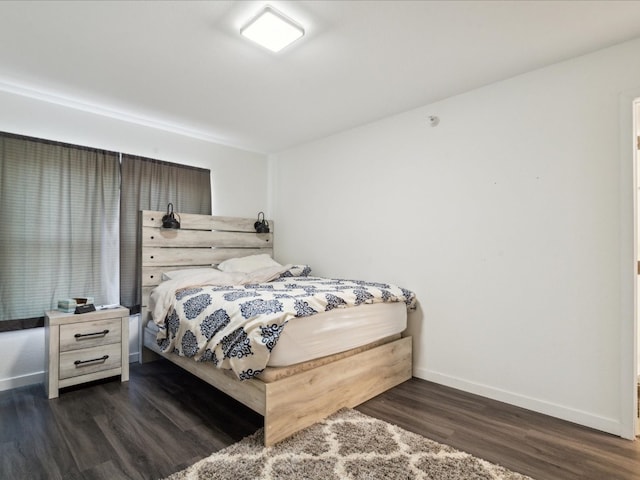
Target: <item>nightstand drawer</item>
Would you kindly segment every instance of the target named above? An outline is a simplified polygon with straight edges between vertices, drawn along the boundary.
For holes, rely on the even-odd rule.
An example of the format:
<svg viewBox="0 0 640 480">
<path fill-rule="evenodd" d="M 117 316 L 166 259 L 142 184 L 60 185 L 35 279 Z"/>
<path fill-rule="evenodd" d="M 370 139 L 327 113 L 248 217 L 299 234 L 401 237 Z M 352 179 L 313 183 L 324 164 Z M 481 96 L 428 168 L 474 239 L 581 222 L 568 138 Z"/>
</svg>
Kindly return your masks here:
<svg viewBox="0 0 640 480">
<path fill-rule="evenodd" d="M 60 351 L 62 352 L 93 347 L 110 344 L 120 343 L 122 336 L 120 318 L 106 320 L 88 321 L 64 325 L 60 325 Z"/>
<path fill-rule="evenodd" d="M 63 379 L 121 367 L 122 363 L 121 348 L 121 343 L 112 344 L 74 351 L 60 353 L 59 378 Z"/>
</svg>

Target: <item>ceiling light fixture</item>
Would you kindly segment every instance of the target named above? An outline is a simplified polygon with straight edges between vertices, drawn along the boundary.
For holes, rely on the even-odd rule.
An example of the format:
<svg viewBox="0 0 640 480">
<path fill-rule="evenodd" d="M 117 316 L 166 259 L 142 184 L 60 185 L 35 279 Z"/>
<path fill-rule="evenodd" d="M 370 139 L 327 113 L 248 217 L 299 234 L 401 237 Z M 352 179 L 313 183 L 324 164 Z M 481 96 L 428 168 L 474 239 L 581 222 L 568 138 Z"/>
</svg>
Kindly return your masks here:
<svg viewBox="0 0 640 480">
<path fill-rule="evenodd" d="M 267 6 L 254 18 L 244 27 L 239 31 L 243 36 L 274 52 L 278 52 L 304 35 L 303 28 L 281 13 L 269 6 Z"/>
</svg>

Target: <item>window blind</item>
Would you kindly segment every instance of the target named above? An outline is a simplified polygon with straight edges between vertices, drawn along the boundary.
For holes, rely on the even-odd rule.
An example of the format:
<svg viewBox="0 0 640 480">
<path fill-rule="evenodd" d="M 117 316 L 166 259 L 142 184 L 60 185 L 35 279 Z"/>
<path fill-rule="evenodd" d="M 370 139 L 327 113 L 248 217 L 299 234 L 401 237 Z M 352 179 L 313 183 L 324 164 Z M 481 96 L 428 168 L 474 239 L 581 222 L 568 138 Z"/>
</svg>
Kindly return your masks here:
<svg viewBox="0 0 640 480">
<path fill-rule="evenodd" d="M 0 320 L 8 320 L 41 317 L 45 310 L 56 308 L 58 300 L 78 296 L 93 296 L 97 304 L 119 303 L 118 277 L 119 235 L 119 190 L 120 180 L 119 157 L 117 153 L 1 133 L 0 138 L 0 300 Z"/>
</svg>

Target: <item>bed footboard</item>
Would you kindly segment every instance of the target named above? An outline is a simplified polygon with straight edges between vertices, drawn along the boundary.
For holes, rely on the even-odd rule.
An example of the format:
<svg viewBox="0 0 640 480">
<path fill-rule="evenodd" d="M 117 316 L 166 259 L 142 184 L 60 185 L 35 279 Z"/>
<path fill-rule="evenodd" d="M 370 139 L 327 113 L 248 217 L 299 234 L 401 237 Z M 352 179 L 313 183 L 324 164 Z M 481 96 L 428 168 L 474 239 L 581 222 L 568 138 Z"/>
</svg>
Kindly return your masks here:
<svg viewBox="0 0 640 480">
<path fill-rule="evenodd" d="M 265 446 L 270 446 L 286 438 L 294 433 L 323 419 L 342 408 L 352 408 L 397 385 L 411 378 L 412 374 L 412 337 L 406 337 L 299 374 L 266 384 L 266 393 L 264 441 Z"/>
<path fill-rule="evenodd" d="M 201 363 L 173 354 L 163 354 L 155 344 L 146 339 L 145 344 L 157 354 L 169 360 L 264 416 L 264 445 L 270 446 L 346 407 L 352 408 L 411 378 L 412 374 L 412 337 L 404 337 L 359 353 L 290 376 L 266 383 L 257 378 L 243 381 L 237 379 L 224 370 L 220 370 L 207 363 Z"/>
</svg>

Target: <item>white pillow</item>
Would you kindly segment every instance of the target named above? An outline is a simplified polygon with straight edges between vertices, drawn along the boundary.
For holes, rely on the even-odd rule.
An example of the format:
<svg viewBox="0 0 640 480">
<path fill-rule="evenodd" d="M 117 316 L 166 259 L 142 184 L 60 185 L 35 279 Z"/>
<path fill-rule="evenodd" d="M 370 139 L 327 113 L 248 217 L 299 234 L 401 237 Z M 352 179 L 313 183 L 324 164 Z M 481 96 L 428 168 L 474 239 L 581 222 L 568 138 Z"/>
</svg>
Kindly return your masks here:
<svg viewBox="0 0 640 480">
<path fill-rule="evenodd" d="M 217 268 L 222 271 L 227 272 L 236 272 L 249 273 L 263 268 L 281 266 L 283 266 L 275 261 L 267 254 L 259 254 L 238 258 L 234 258 L 226 260 L 219 264 Z"/>
<path fill-rule="evenodd" d="M 194 268 L 174 270 L 165 272 L 162 273 L 162 281 L 179 279 L 186 278 L 186 277 L 203 273 L 211 272 L 216 269 L 212 267 L 207 267 L 205 268 Z"/>
</svg>

